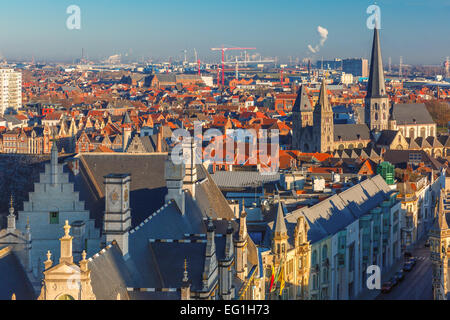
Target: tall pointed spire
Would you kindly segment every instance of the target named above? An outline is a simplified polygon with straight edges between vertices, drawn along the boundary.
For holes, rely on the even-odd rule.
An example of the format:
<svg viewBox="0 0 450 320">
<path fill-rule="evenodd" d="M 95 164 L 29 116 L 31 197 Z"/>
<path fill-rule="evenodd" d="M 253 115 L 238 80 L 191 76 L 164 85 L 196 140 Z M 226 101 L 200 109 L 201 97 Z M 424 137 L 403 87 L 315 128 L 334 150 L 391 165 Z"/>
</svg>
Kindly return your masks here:
<svg viewBox="0 0 450 320">
<path fill-rule="evenodd" d="M 273 227 L 273 231 L 276 237 L 277 236 L 281 235 L 285 235 L 287 234 L 287 230 L 285 222 L 284 213 L 283 214 L 282 204 L 279 198 L 278 200 L 278 209 L 276 218 L 275 223 Z"/>
<path fill-rule="evenodd" d="M 303 112 L 312 111 L 312 107 L 307 93 L 307 89 L 305 85 L 301 85 L 298 91 L 296 99 L 293 107 L 292 112 Z"/>
<path fill-rule="evenodd" d="M 383 66 L 379 36 L 379 32 L 377 28 L 374 28 L 374 33 L 372 50 L 370 66 L 370 71 L 367 89 L 367 93 L 366 98 L 376 98 L 387 97 L 386 93 L 384 75 Z"/>
<path fill-rule="evenodd" d="M 322 108 L 320 109 L 329 111 L 331 108 L 328 98 L 326 82 L 324 77 L 322 80 L 322 82 L 319 95 L 318 105 Z"/>
</svg>

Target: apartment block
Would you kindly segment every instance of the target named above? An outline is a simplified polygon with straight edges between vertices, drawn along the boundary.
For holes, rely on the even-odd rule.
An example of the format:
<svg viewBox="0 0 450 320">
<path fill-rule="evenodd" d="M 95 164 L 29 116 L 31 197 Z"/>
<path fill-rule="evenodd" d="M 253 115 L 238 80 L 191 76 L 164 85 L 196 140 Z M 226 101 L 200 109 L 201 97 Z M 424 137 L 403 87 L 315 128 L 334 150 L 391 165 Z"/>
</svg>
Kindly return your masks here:
<svg viewBox="0 0 450 320">
<path fill-rule="evenodd" d="M 22 103 L 22 74 L 11 69 L 0 69 L 0 114 L 4 114 L 8 108 L 14 109 L 16 110 L 21 107 Z"/>
</svg>

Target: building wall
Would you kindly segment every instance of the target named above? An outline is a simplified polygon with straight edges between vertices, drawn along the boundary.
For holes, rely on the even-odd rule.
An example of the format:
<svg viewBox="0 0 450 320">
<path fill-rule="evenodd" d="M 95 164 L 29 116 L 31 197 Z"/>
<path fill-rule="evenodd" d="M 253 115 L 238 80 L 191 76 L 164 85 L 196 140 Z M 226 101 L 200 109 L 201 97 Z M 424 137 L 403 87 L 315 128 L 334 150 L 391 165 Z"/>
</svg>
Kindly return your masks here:
<svg viewBox="0 0 450 320">
<path fill-rule="evenodd" d="M 0 69 L 0 114 L 4 114 L 4 113 L 8 108 L 12 108 L 16 110 L 22 107 L 22 75 L 20 72 L 16 72 L 12 69 Z"/>
</svg>

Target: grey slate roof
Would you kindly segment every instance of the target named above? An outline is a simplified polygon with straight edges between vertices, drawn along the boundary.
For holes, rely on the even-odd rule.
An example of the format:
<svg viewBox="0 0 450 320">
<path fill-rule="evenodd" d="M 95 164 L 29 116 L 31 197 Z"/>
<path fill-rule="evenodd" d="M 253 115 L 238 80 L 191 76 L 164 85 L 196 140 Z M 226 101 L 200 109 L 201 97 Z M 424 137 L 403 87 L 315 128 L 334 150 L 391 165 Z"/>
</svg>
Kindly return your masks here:
<svg viewBox="0 0 450 320">
<path fill-rule="evenodd" d="M 338 142 L 340 136 L 342 139 L 342 141 L 353 141 L 361 139 L 362 140 L 370 140 L 370 132 L 368 126 L 365 124 L 334 124 L 334 138 L 335 142 Z"/>
<path fill-rule="evenodd" d="M 27 275 L 15 253 L 5 247 L 5 251 L 0 258 L 0 300 L 11 300 L 12 294 L 15 294 L 17 300 L 31 300 L 36 299 L 32 286 L 28 279 Z"/>
<path fill-rule="evenodd" d="M 394 104 L 392 110 L 392 115 L 394 120 L 396 120 L 398 125 L 412 124 L 416 123 L 417 124 L 433 124 L 435 123 L 429 113 L 424 103 L 409 103 L 407 104 Z"/>
<path fill-rule="evenodd" d="M 293 241 L 293 233 L 299 216 L 304 216 L 309 224 L 308 240 L 314 243 L 334 234 L 348 226 L 361 216 L 367 213 L 373 208 L 377 206 L 391 194 L 392 192 L 382 177 L 379 175 L 366 180 L 340 193 L 332 196 L 309 208 L 301 208 L 290 213 L 285 216 L 289 238 L 289 242 L 292 247 Z M 269 224 L 271 230 L 273 224 Z"/>
<path fill-rule="evenodd" d="M 379 32 L 377 28 L 374 28 L 374 33 L 372 51 L 370 65 L 369 82 L 368 80 L 367 93 L 366 98 L 374 98 L 387 97 L 385 87 L 385 86 L 382 57 L 379 36 Z"/>
<path fill-rule="evenodd" d="M 132 285 L 131 276 L 126 266 L 120 249 L 115 242 L 107 247 L 104 252 L 101 252 L 96 256 L 89 258 L 88 267 L 91 272 L 91 283 L 93 291 L 96 296 L 97 300 L 116 300 L 118 294 L 120 294 L 122 300 L 127 298 L 127 284 Z"/>
<path fill-rule="evenodd" d="M 227 188 L 250 187 L 259 186 L 262 184 L 278 182 L 280 179 L 280 174 L 278 173 L 271 175 L 264 175 L 259 172 L 233 171 L 218 171 L 210 175 L 219 188 Z"/>
<path fill-rule="evenodd" d="M 312 112 L 313 110 L 307 92 L 306 86 L 302 85 L 299 90 L 293 107 L 292 112 Z"/>
</svg>

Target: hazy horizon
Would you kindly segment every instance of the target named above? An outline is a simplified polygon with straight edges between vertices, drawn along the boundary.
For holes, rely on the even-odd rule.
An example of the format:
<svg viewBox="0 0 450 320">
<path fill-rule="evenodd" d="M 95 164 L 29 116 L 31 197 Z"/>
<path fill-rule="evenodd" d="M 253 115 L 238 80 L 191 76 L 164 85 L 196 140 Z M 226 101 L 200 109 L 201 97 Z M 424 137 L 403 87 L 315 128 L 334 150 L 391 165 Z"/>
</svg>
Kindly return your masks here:
<svg viewBox="0 0 450 320">
<path fill-rule="evenodd" d="M 175 0 L 168 2 L 130 0 L 126 2 L 100 0 L 92 1 L 82 0 L 62 1 L 46 0 L 38 1 L 19 0 L 3 4 L 0 14 L 0 55 L 9 60 L 26 60 L 67 62 L 81 57 L 82 48 L 90 59 L 99 60 L 115 54 L 127 55 L 132 60 L 139 61 L 143 58 L 166 59 L 170 57 L 174 60 L 184 58 L 183 50 L 187 50 L 188 61 L 194 61 L 194 47 L 202 61 L 220 61 L 220 52 L 213 52 L 209 48 L 222 46 L 257 47 L 255 51 L 263 56 L 278 57 L 280 61 L 309 58 L 313 60 L 356 57 L 370 58 L 373 31 L 367 27 L 366 22 L 370 15 L 365 11 L 372 2 L 343 0 L 339 1 L 325 0 L 312 2 L 289 0 L 270 1 L 266 0 L 226 1 L 214 1 L 199 0 L 189 1 Z M 380 35 L 384 64 L 390 56 L 394 66 L 402 55 L 404 64 L 419 65 L 441 65 L 450 52 L 449 30 L 450 0 L 432 0 L 423 2 L 418 0 L 381 0 L 376 3 L 381 8 L 381 28 Z M 66 21 L 70 15 L 65 12 L 70 5 L 78 5 L 81 10 L 81 30 L 69 30 L 66 26 Z"/>
</svg>

